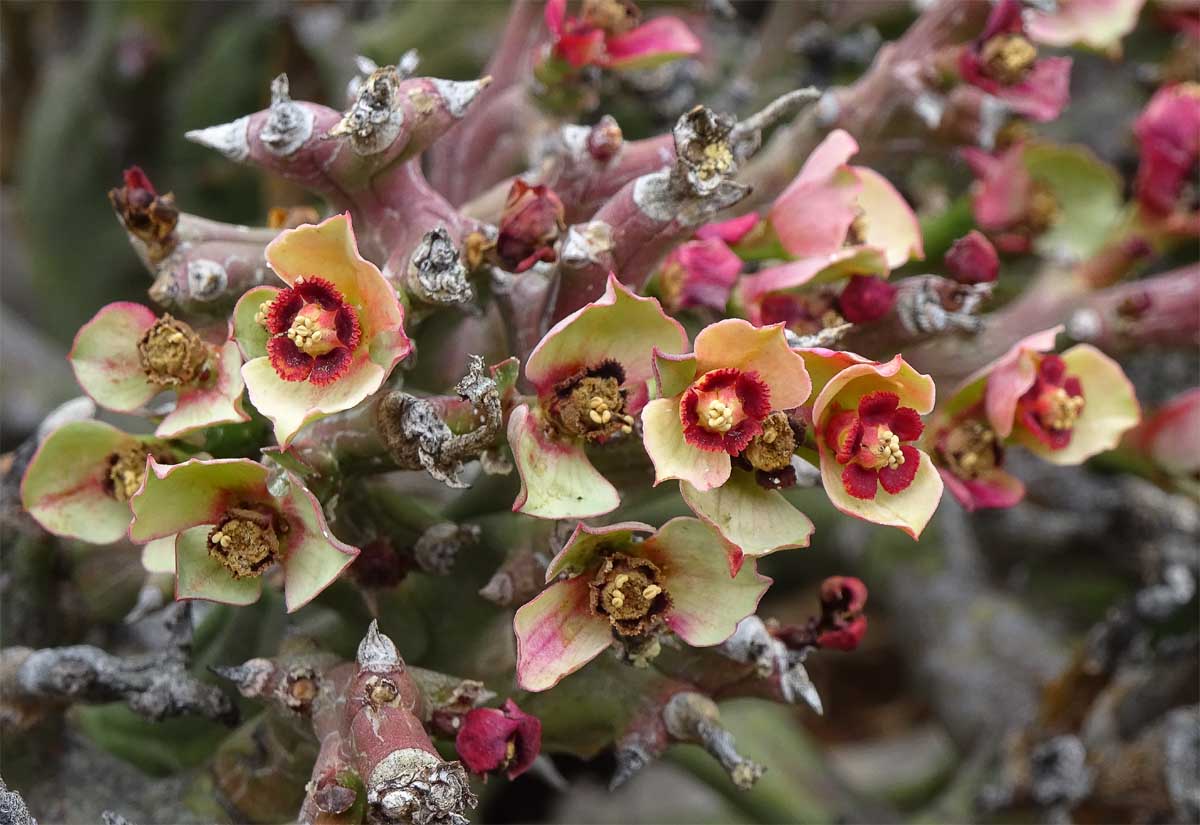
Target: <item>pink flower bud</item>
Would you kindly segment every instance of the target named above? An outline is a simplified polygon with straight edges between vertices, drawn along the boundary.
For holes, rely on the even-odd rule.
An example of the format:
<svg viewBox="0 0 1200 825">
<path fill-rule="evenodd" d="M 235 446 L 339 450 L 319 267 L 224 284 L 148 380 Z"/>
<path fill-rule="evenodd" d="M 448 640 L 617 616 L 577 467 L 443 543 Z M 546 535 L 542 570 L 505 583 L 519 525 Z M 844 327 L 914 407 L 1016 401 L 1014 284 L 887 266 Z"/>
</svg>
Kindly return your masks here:
<svg viewBox="0 0 1200 825">
<path fill-rule="evenodd" d="M 819 647 L 849 652 L 857 649 L 867 629 L 867 620 L 865 616 L 859 616 L 845 625 L 831 630 L 821 632 L 816 639 Z"/>
<path fill-rule="evenodd" d="M 877 321 L 891 310 L 895 302 L 897 289 L 880 277 L 855 275 L 849 281 L 838 297 L 838 307 L 841 315 L 849 322 L 859 324 Z"/>
<path fill-rule="evenodd" d="M 496 252 L 503 266 L 513 272 L 526 271 L 540 261 L 556 261 L 555 244 L 566 225 L 564 207 L 557 195 L 545 185 L 530 186 L 518 178 L 510 190 L 500 222 L 496 248 Z"/>
<path fill-rule="evenodd" d="M 971 230 L 968 234 L 956 240 L 945 255 L 944 264 L 949 275 L 961 284 L 975 284 L 993 282 L 998 278 L 999 262 L 998 254 L 989 240 L 979 230 Z"/>
<path fill-rule="evenodd" d="M 501 708 L 476 708 L 466 714 L 456 738 L 456 746 L 459 756 L 470 771 L 479 774 L 504 771 L 510 781 L 528 770 L 540 751 L 542 726 L 539 719 L 520 710 L 510 698 Z"/>
<path fill-rule="evenodd" d="M 742 268 L 742 261 L 721 239 L 714 238 L 684 243 L 673 250 L 664 262 L 660 275 L 664 302 L 673 309 L 695 306 L 707 306 L 719 311 L 724 311 L 732 288 Z"/>
<path fill-rule="evenodd" d="M 857 613 L 862 611 L 868 598 L 868 590 L 865 584 L 858 578 L 845 576 L 832 576 L 822 582 L 820 590 L 820 598 L 823 609 Z"/>
</svg>

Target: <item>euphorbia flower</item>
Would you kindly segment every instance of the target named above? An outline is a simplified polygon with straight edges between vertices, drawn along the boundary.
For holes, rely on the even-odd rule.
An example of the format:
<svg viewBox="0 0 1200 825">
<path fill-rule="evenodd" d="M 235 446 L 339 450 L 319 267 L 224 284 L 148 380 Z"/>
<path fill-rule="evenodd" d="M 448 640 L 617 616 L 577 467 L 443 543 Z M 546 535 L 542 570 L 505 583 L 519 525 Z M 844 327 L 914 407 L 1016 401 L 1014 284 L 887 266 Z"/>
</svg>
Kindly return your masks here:
<svg viewBox="0 0 1200 825">
<path fill-rule="evenodd" d="M 719 237 L 685 242 L 674 248 L 664 261 L 659 273 L 659 289 L 667 306 L 673 310 L 704 305 L 719 312 L 724 312 L 732 288 L 743 266 L 741 260 Z"/>
<path fill-rule="evenodd" d="M 786 411 L 799 407 L 808 398 L 811 384 L 802 358 L 788 347 L 782 325 L 758 328 L 741 319 L 727 319 L 708 326 L 697 335 L 692 355 L 654 354 L 660 397 L 648 403 L 642 413 L 644 445 L 655 467 L 655 484 L 679 478 L 685 499 L 694 512 L 719 531 L 731 545 L 730 564 L 735 571 L 743 555 L 757 556 L 780 549 L 806 545 L 813 525 L 775 490 L 764 489 L 755 482 L 755 473 L 778 473 L 789 469 L 797 441 Z"/>
<path fill-rule="evenodd" d="M 1049 462 L 1062 465 L 1078 464 L 1094 455 L 1117 446 L 1122 435 L 1138 423 L 1140 412 L 1134 389 L 1118 364 L 1090 345 L 1078 344 L 1059 356 L 1051 353 L 1058 327 L 1024 338 L 999 360 L 982 371 L 986 373 L 985 410 L 992 428 L 1003 438 L 1013 440 Z M 968 379 L 967 390 L 980 378 Z"/>
<path fill-rule="evenodd" d="M 1133 125 L 1140 149 L 1140 159 L 1135 187 L 1137 200 L 1145 212 L 1153 218 L 1163 219 L 1175 216 L 1183 231 L 1200 232 L 1200 204 L 1194 200 L 1198 165 L 1200 161 L 1200 83 L 1182 83 L 1159 89 Z M 1190 204 L 1184 197 L 1189 190 L 1193 194 Z"/>
<path fill-rule="evenodd" d="M 832 503 L 842 512 L 880 524 L 898 527 L 916 539 L 941 500 L 942 482 L 928 455 L 913 445 L 925 429 L 920 417 L 933 409 L 935 390 L 932 378 L 917 372 L 898 355 L 887 363 L 877 363 L 848 352 L 812 349 L 801 351 L 817 388 L 812 414 L 824 488 Z"/>
<path fill-rule="evenodd" d="M 656 531 L 648 525 L 629 522 L 594 528 L 581 523 L 547 569 L 546 582 L 553 582 L 541 594 L 517 610 L 513 623 L 517 642 L 517 680 L 524 690 L 538 691 L 548 689 L 604 651 L 615 639 L 641 640 L 670 629 L 686 643 L 703 648 L 725 642 L 741 619 L 754 613 L 771 580 L 758 574 L 754 564 L 746 565 L 732 578 L 723 560 L 723 544 L 717 535 L 697 519 L 675 518 Z M 638 542 L 636 534 L 651 534 Z"/>
<path fill-rule="evenodd" d="M 637 414 L 647 402 L 653 352 L 680 353 L 687 347 L 687 335 L 679 324 L 664 313 L 655 299 L 636 296 L 610 274 L 604 295 L 557 323 L 532 352 L 525 367 L 526 377 L 536 390 L 537 401 L 516 406 L 509 418 L 508 437 L 523 487 L 513 507 L 515 511 L 544 518 L 584 518 L 609 512 L 619 505 L 618 491 L 593 468 L 584 450 L 585 445 L 603 445 L 632 434 Z"/>
<path fill-rule="evenodd" d="M 1084 146 L 1064 146 L 1038 141 L 1015 143 L 996 156 L 975 148 L 962 149 L 961 154 L 977 178 L 972 191 L 972 205 L 976 224 L 1005 253 L 1025 253 L 1035 246 L 1042 252 L 1059 257 L 1086 258 L 1110 240 L 1121 209 L 1121 181 L 1115 171 L 1099 160 Z"/>
<path fill-rule="evenodd" d="M 619 70 L 651 67 L 685 56 L 699 53 L 702 47 L 698 39 L 679 18 L 668 16 L 658 17 L 639 25 L 640 13 L 633 0 L 583 0 L 580 17 L 567 16 L 567 0 L 548 0 L 544 12 L 545 22 L 553 37 L 552 55 L 576 69 L 591 65 Z"/>
<path fill-rule="evenodd" d="M 512 183 L 500 221 L 495 249 L 495 254 L 504 268 L 516 273 L 524 272 L 540 261 L 553 262 L 556 258 L 555 244 L 566 227 L 564 207 L 557 195 L 545 185 L 530 186 L 518 178 Z"/>
<path fill-rule="evenodd" d="M 1081 45 L 1119 56 L 1121 39 L 1135 28 L 1145 0 L 1070 0 L 1056 3 L 1052 9 L 1032 8 L 1026 28 L 1031 38 L 1039 43 L 1056 47 Z"/>
<path fill-rule="evenodd" d="M 1059 355 L 1051 354 L 1060 326 L 1031 335 L 1015 344 L 1004 356 L 970 376 L 953 396 L 947 409 L 955 414 L 982 401 L 987 422 L 1000 438 L 1019 443 L 1048 461 L 1058 464 L 1077 464 L 1118 444 L 1122 435 L 1139 422 L 1141 412 L 1132 386 L 1117 363 L 1090 345 L 1080 343 Z"/>
<path fill-rule="evenodd" d="M 214 425 L 249 420 L 242 408 L 243 381 L 239 372 L 241 360 L 237 344 L 230 340 L 215 344 L 207 342 L 187 324 L 166 314 L 160 317 L 144 305 L 128 302 L 116 302 L 103 307 L 78 333 L 68 357 L 80 386 L 100 406 L 119 412 L 140 412 L 160 391 L 175 391 L 177 398 L 174 409 L 165 416 L 156 429 L 157 437 L 168 438 Z"/>
<path fill-rule="evenodd" d="M 412 349 L 403 327 L 404 311 L 393 288 L 374 265 L 359 255 L 348 213 L 281 233 L 266 249 L 267 261 L 288 288 L 258 287 L 246 293 L 235 308 L 234 323 L 238 342 L 248 359 L 242 371 L 252 404 L 274 423 L 277 441 L 285 448 L 297 431 L 312 420 L 353 407 L 377 390 L 395 367 Z"/>
<path fill-rule="evenodd" d="M 145 477 L 148 456 L 166 464 L 172 463 L 182 455 L 166 441 L 151 437 L 130 435 L 100 421 L 88 420 L 68 423 L 52 432 L 39 446 L 25 472 L 21 487 L 22 506 L 42 527 L 53 534 L 99 544 L 113 543 L 126 535 L 132 515 L 128 503 L 140 488 Z"/>
<path fill-rule="evenodd" d="M 764 307 L 774 295 L 859 275 L 886 278 L 891 270 L 914 258 L 924 258 L 921 231 L 914 213 L 894 187 L 882 176 L 868 168 L 847 164 L 859 147 L 850 134 L 837 129 L 829 134 L 808 158 L 800 172 L 770 209 L 766 234 L 776 237 L 780 254 L 793 260 L 760 270 L 757 274 L 744 278 L 738 290 L 749 318 L 756 323 L 765 323 Z M 755 247 L 770 247 L 761 239 L 757 239 Z"/>
<path fill-rule="evenodd" d="M 1044 122 L 1056 119 L 1069 100 L 1069 81 L 1071 62 L 1070 58 L 1056 57 L 1038 59 L 1037 49 L 1026 36 L 1020 0 L 1000 0 L 993 9 L 982 33 L 977 39 L 963 48 L 959 58 L 959 71 L 963 80 L 1004 101 L 1017 113 L 1036 121 Z"/>
<path fill-rule="evenodd" d="M 463 719 L 455 740 L 456 749 L 465 766 L 473 773 L 480 775 L 503 771 L 509 780 L 514 779 L 529 769 L 540 751 L 542 725 L 537 717 L 523 712 L 512 699 L 508 699 L 501 708 L 475 708 L 468 712 Z"/>
<path fill-rule="evenodd" d="M 301 608 L 336 579 L 360 552 L 330 534 L 319 502 L 290 471 L 268 483 L 269 468 L 247 459 L 193 460 L 167 467 L 152 459 L 142 489 L 130 501 L 134 517 L 128 533 L 139 544 L 175 535 L 176 599 L 202 599 L 241 605 L 256 602 L 261 593 L 262 577 L 275 563 L 283 569 L 285 601 L 289 613 Z"/>
<path fill-rule="evenodd" d="M 151 260 L 159 260 L 167 254 L 174 245 L 171 236 L 178 222 L 179 213 L 172 194 L 159 195 L 152 183 L 140 167 L 134 166 L 126 169 L 123 174 L 123 187 L 111 189 L 108 194 L 110 201 L 127 230 L 144 243 Z"/>
</svg>

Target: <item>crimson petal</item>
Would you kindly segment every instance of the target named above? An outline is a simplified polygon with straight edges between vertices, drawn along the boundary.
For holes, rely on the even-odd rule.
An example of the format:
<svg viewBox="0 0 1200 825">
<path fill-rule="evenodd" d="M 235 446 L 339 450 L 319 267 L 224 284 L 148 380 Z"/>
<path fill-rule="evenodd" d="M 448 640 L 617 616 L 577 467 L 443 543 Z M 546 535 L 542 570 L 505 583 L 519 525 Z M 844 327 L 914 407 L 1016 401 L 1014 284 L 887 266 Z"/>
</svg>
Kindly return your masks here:
<svg viewBox="0 0 1200 825">
<path fill-rule="evenodd" d="M 336 380 L 346 374 L 353 359 L 353 352 L 348 347 L 338 347 L 316 358 L 309 377 L 312 383 L 319 386 L 324 386 Z"/>
<path fill-rule="evenodd" d="M 884 391 L 875 391 L 865 395 L 859 400 L 858 413 L 863 425 L 880 425 L 887 424 L 899 405 L 899 396 L 895 393 Z"/>
<path fill-rule="evenodd" d="M 913 441 L 919 438 L 923 433 L 924 425 L 919 415 L 913 408 L 905 407 L 900 407 L 892 415 L 888 424 L 889 429 L 903 442 Z"/>
<path fill-rule="evenodd" d="M 916 448 L 907 445 L 900 448 L 904 458 L 904 463 L 894 467 L 884 467 L 879 470 L 878 478 L 880 484 L 888 494 L 895 495 L 908 488 L 916 476 L 920 463 L 920 454 Z"/>
<path fill-rule="evenodd" d="M 283 335 L 277 335 L 267 340 L 267 350 L 271 365 L 279 377 L 287 381 L 302 381 L 308 378 L 313 369 L 314 359 L 309 355 L 300 350 L 292 340 Z"/>
<path fill-rule="evenodd" d="M 856 463 L 850 463 L 844 467 L 842 475 L 843 486 L 848 494 L 856 498 L 867 500 L 873 500 L 876 496 L 878 485 L 878 471 L 866 468 Z"/>
</svg>

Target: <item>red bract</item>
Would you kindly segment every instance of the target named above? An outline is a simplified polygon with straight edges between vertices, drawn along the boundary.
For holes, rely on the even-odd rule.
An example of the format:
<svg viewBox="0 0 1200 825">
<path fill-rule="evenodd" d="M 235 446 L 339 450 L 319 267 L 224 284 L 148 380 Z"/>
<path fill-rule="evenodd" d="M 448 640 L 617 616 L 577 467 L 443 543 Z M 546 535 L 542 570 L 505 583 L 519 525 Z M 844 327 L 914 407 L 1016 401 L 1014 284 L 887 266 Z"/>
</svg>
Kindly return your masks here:
<svg viewBox="0 0 1200 825">
<path fill-rule="evenodd" d="M 323 278 L 304 278 L 279 293 L 266 308 L 263 322 L 270 336 L 267 342 L 267 350 L 271 364 L 279 376 L 287 381 L 307 381 L 323 387 L 343 376 L 349 368 L 354 350 L 361 338 L 361 331 L 355 310 L 345 302 L 341 293 L 333 284 Z"/>
<path fill-rule="evenodd" d="M 902 443 L 917 440 L 924 430 L 918 412 L 908 407 L 900 407 L 898 394 L 877 390 L 863 396 L 859 402 L 857 410 L 843 410 L 832 416 L 825 435 L 826 443 L 835 453 L 837 462 L 843 466 L 842 479 L 845 490 L 857 499 L 874 500 L 879 484 L 887 493 L 894 495 L 908 488 L 915 477 L 920 462 L 917 449 Z"/>
<path fill-rule="evenodd" d="M 524 272 L 540 261 L 553 262 L 556 258 L 555 244 L 566 225 L 564 207 L 557 195 L 545 185 L 531 186 L 517 178 L 510 189 L 499 226 L 496 253 L 505 268 L 517 273 Z"/>
<path fill-rule="evenodd" d="M 522 711 L 510 698 L 501 708 L 476 708 L 467 713 L 456 738 L 456 750 L 467 768 L 474 773 L 481 774 L 503 771 L 510 780 L 522 774 L 530 767 L 540 751 L 542 725 L 538 718 Z"/>
<path fill-rule="evenodd" d="M 762 421 L 771 413 L 770 390 L 755 372 L 727 368 L 710 371 L 685 390 L 680 407 L 685 439 L 692 445 L 709 452 L 725 452 L 732 456 L 739 454 L 762 429 Z"/>
<path fill-rule="evenodd" d="M 1051 354 L 1042 357 L 1034 385 L 1017 401 L 1017 421 L 1026 431 L 1048 447 L 1056 450 L 1064 448 L 1070 443 L 1073 427 L 1084 407 L 1085 402 L 1082 385 L 1078 378 L 1067 373 L 1067 366 L 1061 357 Z"/>
<path fill-rule="evenodd" d="M 963 80 L 1002 100 L 1019 114 L 1034 120 L 1044 122 L 1056 119 L 1069 100 L 1069 78 L 1071 63 L 1069 58 L 1053 58 L 1037 59 L 1037 48 L 1026 38 L 1020 0 L 1002 0 L 994 8 L 981 35 L 960 53 L 959 70 Z"/>
<path fill-rule="evenodd" d="M 1194 212 L 1197 206 L 1181 204 L 1181 196 L 1188 183 L 1195 185 L 1200 149 L 1200 83 L 1184 83 L 1159 89 L 1135 123 L 1134 130 L 1140 145 L 1140 161 L 1135 187 L 1137 200 L 1145 210 L 1156 217 L 1165 217 L 1181 209 Z"/>
<path fill-rule="evenodd" d="M 838 297 L 837 304 L 841 315 L 849 322 L 859 324 L 877 321 L 888 313 L 896 301 L 897 288 L 878 276 L 854 275 L 849 281 Z"/>
<path fill-rule="evenodd" d="M 823 580 L 820 590 L 822 614 L 817 630 L 816 642 L 819 647 L 844 651 L 853 651 L 859 646 L 867 628 L 867 618 L 862 615 L 868 596 L 868 591 L 862 580 L 852 577 L 834 576 Z"/>
<path fill-rule="evenodd" d="M 999 264 L 998 254 L 989 240 L 978 230 L 972 230 L 964 236 L 956 240 L 945 255 L 944 264 L 949 275 L 960 283 L 967 284 L 989 283 L 996 280 L 998 276 Z"/>
</svg>

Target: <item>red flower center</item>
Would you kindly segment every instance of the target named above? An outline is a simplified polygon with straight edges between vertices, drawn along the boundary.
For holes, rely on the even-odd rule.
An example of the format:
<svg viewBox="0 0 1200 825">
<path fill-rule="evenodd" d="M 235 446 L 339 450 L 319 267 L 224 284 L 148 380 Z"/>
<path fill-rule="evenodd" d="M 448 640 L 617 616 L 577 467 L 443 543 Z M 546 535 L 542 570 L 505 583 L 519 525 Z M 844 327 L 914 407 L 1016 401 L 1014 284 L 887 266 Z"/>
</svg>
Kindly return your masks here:
<svg viewBox="0 0 1200 825">
<path fill-rule="evenodd" d="M 842 479 L 846 491 L 854 497 L 867 500 L 874 499 L 880 484 L 889 495 L 900 493 L 911 485 L 920 463 L 920 455 L 916 448 L 905 444 L 919 438 L 924 430 L 918 412 L 911 408 L 900 407 L 898 394 L 878 391 L 862 396 L 856 410 L 840 410 L 831 417 L 825 429 L 826 444 L 834 451 L 838 463 L 844 465 Z"/>
<path fill-rule="evenodd" d="M 762 422 L 771 412 L 769 387 L 754 373 L 729 368 L 710 371 L 701 376 L 684 392 L 680 408 L 680 414 L 686 440 L 691 444 L 703 450 L 713 452 L 723 451 L 735 456 L 748 446 L 751 440 L 762 431 Z"/>
<path fill-rule="evenodd" d="M 271 336 L 266 344 L 271 363 L 278 375 L 286 381 L 309 381 L 318 385 L 326 385 L 345 375 L 353 359 L 353 354 L 361 339 L 361 332 L 356 311 L 345 302 L 341 293 L 332 283 L 320 278 L 297 279 L 291 288 L 284 289 L 261 312 L 261 321 Z"/>
<path fill-rule="evenodd" d="M 1082 386 L 1078 378 L 1067 374 L 1065 361 L 1057 355 L 1047 355 L 1042 358 L 1034 385 L 1018 400 L 1017 411 L 1018 423 L 1040 441 L 1052 449 L 1063 449 L 1070 443 L 1072 431 L 1085 406 Z"/>
</svg>

